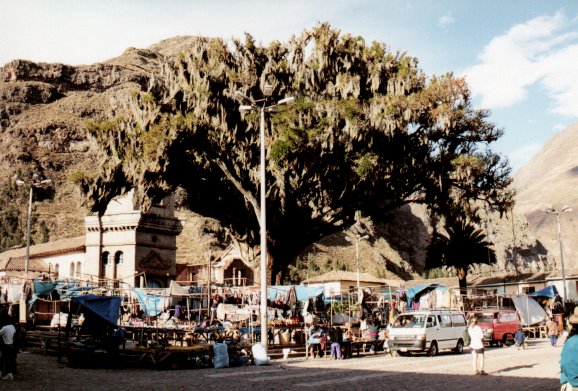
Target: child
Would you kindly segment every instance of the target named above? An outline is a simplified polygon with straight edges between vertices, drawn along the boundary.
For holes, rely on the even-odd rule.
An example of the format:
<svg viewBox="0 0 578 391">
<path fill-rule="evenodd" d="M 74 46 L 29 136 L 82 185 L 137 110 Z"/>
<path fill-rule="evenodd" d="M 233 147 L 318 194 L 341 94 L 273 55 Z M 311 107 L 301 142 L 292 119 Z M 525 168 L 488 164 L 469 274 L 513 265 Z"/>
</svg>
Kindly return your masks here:
<svg viewBox="0 0 578 391">
<path fill-rule="evenodd" d="M 516 332 L 514 336 L 515 345 L 519 351 L 521 347 L 524 349 L 526 349 L 525 336 L 524 332 L 522 330 L 520 326 Z"/>
</svg>

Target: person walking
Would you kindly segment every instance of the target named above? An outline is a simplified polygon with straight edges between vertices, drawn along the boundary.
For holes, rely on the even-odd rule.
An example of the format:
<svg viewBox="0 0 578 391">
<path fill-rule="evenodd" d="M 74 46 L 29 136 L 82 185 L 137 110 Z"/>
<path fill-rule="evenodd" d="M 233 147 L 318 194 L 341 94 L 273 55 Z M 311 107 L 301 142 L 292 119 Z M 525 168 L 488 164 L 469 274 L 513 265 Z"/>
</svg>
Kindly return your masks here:
<svg viewBox="0 0 578 391">
<path fill-rule="evenodd" d="M 557 342 L 559 334 L 559 326 L 557 322 L 555 321 L 553 317 L 551 317 L 546 324 L 547 332 L 548 330 L 548 335 L 550 340 L 551 346 L 555 347 L 557 344 Z"/>
<path fill-rule="evenodd" d="M 14 339 L 16 332 L 16 330 L 9 316 L 5 315 L 2 318 L 1 322 L 0 335 L 2 342 L 0 361 L 1 379 L 4 380 L 13 380 L 13 374 L 16 368 L 16 349 L 14 345 Z"/>
<path fill-rule="evenodd" d="M 526 337 L 520 325 L 514 336 L 515 347 L 516 346 L 519 351 L 521 348 L 526 349 L 526 340 L 525 342 Z"/>
<path fill-rule="evenodd" d="M 484 348 L 484 343 L 483 330 L 479 327 L 477 317 L 470 318 L 470 325 L 468 329 L 468 333 L 470 337 L 470 347 L 472 354 L 472 363 L 473 369 L 476 375 L 488 375 L 484 370 L 485 361 Z"/>
<path fill-rule="evenodd" d="M 562 349 L 560 359 L 560 377 L 561 391 L 572 391 L 578 389 L 578 307 L 576 307 L 573 314 L 568 318 L 568 322 L 571 327 L 571 329 Z"/>
</svg>

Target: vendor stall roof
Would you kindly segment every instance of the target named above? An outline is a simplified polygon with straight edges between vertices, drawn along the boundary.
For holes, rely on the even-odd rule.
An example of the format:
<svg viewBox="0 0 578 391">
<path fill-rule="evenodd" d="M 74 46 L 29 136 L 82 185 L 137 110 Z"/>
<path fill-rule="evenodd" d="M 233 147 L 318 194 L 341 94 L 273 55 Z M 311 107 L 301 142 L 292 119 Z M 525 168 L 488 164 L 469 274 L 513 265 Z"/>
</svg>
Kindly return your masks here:
<svg viewBox="0 0 578 391">
<path fill-rule="evenodd" d="M 82 296 L 72 297 L 71 301 L 74 303 L 78 303 L 82 305 L 87 309 L 95 314 L 99 317 L 115 326 L 118 322 L 121 300 L 121 298 L 117 296 L 108 296 L 86 295 Z"/>
<path fill-rule="evenodd" d="M 558 294 L 557 288 L 555 286 L 551 285 L 544 288 L 540 290 L 534 292 L 529 295 L 535 297 L 540 296 L 552 298 L 555 298 Z"/>
<path fill-rule="evenodd" d="M 353 272 L 337 270 L 333 270 L 329 272 L 306 280 L 301 283 L 305 284 L 322 283 L 328 282 L 349 281 L 357 281 L 357 273 Z M 391 280 L 387 280 L 380 278 L 374 276 L 368 273 L 359 273 L 359 278 L 360 282 L 369 283 L 373 283 L 382 285 L 386 285 Z"/>
</svg>

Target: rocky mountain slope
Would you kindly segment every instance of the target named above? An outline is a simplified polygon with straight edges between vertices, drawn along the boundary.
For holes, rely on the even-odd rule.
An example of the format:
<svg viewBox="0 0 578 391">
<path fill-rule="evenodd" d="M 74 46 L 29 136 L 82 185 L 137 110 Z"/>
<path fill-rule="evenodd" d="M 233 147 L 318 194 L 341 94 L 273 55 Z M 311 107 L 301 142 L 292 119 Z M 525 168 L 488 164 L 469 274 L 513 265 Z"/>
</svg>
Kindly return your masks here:
<svg viewBox="0 0 578 391">
<path fill-rule="evenodd" d="M 71 180 L 77 172 L 90 169 L 92 162 L 91 146 L 86 133 L 86 122 L 122 115 L 118 101 L 135 90 L 146 89 L 150 79 L 157 73 L 160 60 L 165 56 L 177 55 L 190 41 L 190 37 L 176 37 L 158 43 L 147 49 L 129 48 L 119 57 L 97 64 L 74 67 L 61 64 L 34 63 L 22 60 L 14 60 L 0 69 L 0 184 L 5 184 L 15 172 L 38 172 L 53 179 L 55 192 L 53 199 L 37 203 L 34 209 L 40 220 L 47 222 L 52 240 L 84 234 L 83 219 L 87 212 L 81 205 L 81 199 Z M 369 216 L 362 220 L 363 229 L 370 234 L 370 240 L 360 244 L 361 269 L 388 278 L 417 276 L 423 271 L 424 259 L 431 229 L 425 211 L 419 206 L 412 205 L 391 213 L 388 221 L 372 221 Z M 493 270 L 540 269 L 548 268 L 548 252 L 533 236 L 531 229 L 537 225 L 540 233 L 555 220 L 538 214 L 527 206 L 533 202 L 528 195 L 543 192 L 523 169 L 517 177 L 522 202 L 517 210 L 521 213 L 502 217 L 490 215 L 485 219 L 484 226 L 498 253 L 499 263 Z M 225 248 L 224 233 L 218 223 L 182 209 L 178 214 L 188 220 L 185 229 L 178 240 L 178 263 L 201 263 L 206 261 L 209 249 Z M 302 252 L 302 257 L 315 256 L 319 264 L 336 262 L 350 270 L 355 270 L 355 244 L 344 239 L 351 231 L 345 231 L 325 238 Z M 572 168 L 569 162 L 566 168 L 554 173 L 570 184 Z M 543 162 L 540 166 L 542 178 L 552 179 L 553 172 Z M 25 216 L 27 198 L 14 200 Z M 530 224 L 525 220 L 524 215 L 529 215 Z M 487 268 L 478 272 L 490 272 Z"/>
<path fill-rule="evenodd" d="M 553 257 L 559 266 L 560 256 L 556 215 L 543 212 L 546 208 L 551 207 L 559 211 L 567 205 L 573 208 L 571 212 L 559 214 L 564 252 L 564 262 L 566 268 L 578 268 L 578 241 L 576 240 L 578 231 L 578 222 L 576 218 L 578 211 L 578 123 L 555 135 L 531 161 L 517 172 L 514 178 L 514 184 L 518 192 L 515 212 L 525 217 L 531 230 Z"/>
</svg>

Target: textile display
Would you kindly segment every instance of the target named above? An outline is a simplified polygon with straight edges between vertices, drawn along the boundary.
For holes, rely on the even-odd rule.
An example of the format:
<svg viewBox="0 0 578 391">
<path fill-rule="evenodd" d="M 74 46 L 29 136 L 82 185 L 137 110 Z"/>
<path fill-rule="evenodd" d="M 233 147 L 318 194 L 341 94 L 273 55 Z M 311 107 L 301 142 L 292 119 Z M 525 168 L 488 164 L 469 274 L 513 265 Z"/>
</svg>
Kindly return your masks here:
<svg viewBox="0 0 578 391">
<path fill-rule="evenodd" d="M 141 307 L 145 314 L 145 316 L 156 316 L 163 312 L 164 308 L 162 295 L 146 292 L 139 288 L 134 288 L 133 290 Z"/>
</svg>

